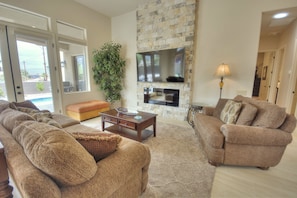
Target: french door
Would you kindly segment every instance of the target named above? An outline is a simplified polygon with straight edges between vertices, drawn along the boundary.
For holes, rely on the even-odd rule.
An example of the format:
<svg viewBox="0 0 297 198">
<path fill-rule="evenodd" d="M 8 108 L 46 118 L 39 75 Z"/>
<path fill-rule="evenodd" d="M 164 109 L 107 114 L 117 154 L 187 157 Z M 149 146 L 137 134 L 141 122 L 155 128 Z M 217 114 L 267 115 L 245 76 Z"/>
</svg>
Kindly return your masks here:
<svg viewBox="0 0 297 198">
<path fill-rule="evenodd" d="M 57 97 L 57 89 L 52 87 L 57 87 L 57 83 L 55 71 L 53 39 L 51 34 L 38 31 L 32 29 L 32 30 L 11 26 L 0 25 L 0 43 L 1 47 L 0 54 L 0 97 L 9 101 L 15 101 L 20 102 L 26 100 L 31 100 L 39 109 L 47 109 L 53 112 L 59 107 Z"/>
</svg>

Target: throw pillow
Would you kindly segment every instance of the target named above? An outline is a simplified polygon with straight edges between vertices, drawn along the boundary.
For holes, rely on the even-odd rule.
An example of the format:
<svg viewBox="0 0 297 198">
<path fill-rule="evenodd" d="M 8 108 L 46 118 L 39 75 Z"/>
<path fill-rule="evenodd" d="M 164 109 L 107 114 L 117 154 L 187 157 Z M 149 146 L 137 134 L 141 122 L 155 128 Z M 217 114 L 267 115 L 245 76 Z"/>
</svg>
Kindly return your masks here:
<svg viewBox="0 0 297 198">
<path fill-rule="evenodd" d="M 275 129 L 280 127 L 283 123 L 286 118 L 286 113 L 285 108 L 280 107 L 277 105 L 266 101 L 258 100 L 252 98 L 240 96 L 237 96 L 233 99 L 236 101 L 243 101 L 253 105 L 258 109 L 255 117 L 252 123 L 251 122 L 251 126 L 263 127 L 267 128 L 271 128 Z"/>
<path fill-rule="evenodd" d="M 44 123 L 33 121 L 26 121 L 13 129 L 12 134 L 13 136 L 23 148 L 26 155 L 33 165 L 54 179 L 58 185 L 64 186 L 77 185 L 85 182 L 91 179 L 97 173 L 97 166 L 93 157 L 70 135 L 66 132 L 62 130 Z"/>
<path fill-rule="evenodd" d="M 44 110 L 40 111 L 35 109 L 24 107 L 17 107 L 17 110 L 28 114 L 33 117 L 36 121 L 41 122 L 54 126 L 58 128 L 62 128 L 62 126 L 56 121 L 52 119 L 52 115 L 50 111 Z"/>
<path fill-rule="evenodd" d="M 32 108 L 24 107 L 17 107 L 14 109 L 28 114 L 31 114 L 39 112 L 40 111 Z"/>
<path fill-rule="evenodd" d="M 25 113 L 9 108 L 3 110 L 0 115 L 0 123 L 10 132 L 12 132 L 13 128 L 17 125 L 15 124 L 24 121 L 33 120 L 35 119 L 31 116 Z"/>
<path fill-rule="evenodd" d="M 4 100 L 0 100 L 0 112 L 1 112 L 6 109 L 10 106 L 10 102 Z"/>
<path fill-rule="evenodd" d="M 106 157 L 115 151 L 116 151 L 118 144 L 121 140 L 121 136 L 115 134 L 111 134 L 102 132 L 94 133 L 86 133 L 74 132 L 76 133 L 72 133 L 73 137 L 82 145 L 83 145 L 86 150 L 92 155 L 93 155 L 96 161 L 96 162 Z"/>
<path fill-rule="evenodd" d="M 278 105 L 269 103 L 265 101 L 259 101 L 256 103 L 253 104 L 258 107 L 258 111 L 257 115 L 252 124 L 252 126 L 256 126 L 260 127 L 271 128 L 275 129 L 280 127 L 283 123 L 286 118 L 286 113 L 285 108 L 279 107 Z"/>
<path fill-rule="evenodd" d="M 224 123 L 229 124 L 235 124 L 241 109 L 242 104 L 240 103 L 242 102 L 237 102 L 230 100 L 228 100 L 223 109 L 221 113 L 220 118 Z"/>
<path fill-rule="evenodd" d="M 246 125 L 250 126 L 252 123 L 257 113 L 258 109 L 254 105 L 244 102 L 242 104 L 242 109 L 237 120 L 236 124 L 241 125 Z"/>
<path fill-rule="evenodd" d="M 38 110 L 39 110 L 38 106 L 37 108 L 36 105 L 29 100 L 25 100 L 27 101 L 19 102 L 12 102 L 10 106 L 12 107 L 10 108 L 17 109 L 17 107 L 24 107 L 33 109 Z"/>
<path fill-rule="evenodd" d="M 51 118 L 48 117 L 46 112 L 45 114 L 41 112 L 38 113 L 35 113 L 31 116 L 38 122 L 42 122 L 47 124 L 50 125 L 54 126 L 58 128 L 62 128 L 62 126 L 56 121 Z"/>
</svg>

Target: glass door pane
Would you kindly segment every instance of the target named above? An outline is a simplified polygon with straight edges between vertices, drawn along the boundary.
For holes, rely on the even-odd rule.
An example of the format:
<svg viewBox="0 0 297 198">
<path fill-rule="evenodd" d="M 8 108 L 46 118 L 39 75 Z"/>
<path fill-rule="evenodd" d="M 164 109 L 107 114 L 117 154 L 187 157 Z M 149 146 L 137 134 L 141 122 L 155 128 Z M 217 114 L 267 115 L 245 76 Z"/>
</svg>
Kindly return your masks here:
<svg viewBox="0 0 297 198">
<path fill-rule="evenodd" d="M 5 78 L 2 61 L 2 57 L 1 48 L 0 49 L 0 99 L 3 100 L 8 100 L 7 95 L 6 89 Z M 0 38 L 0 47 L 2 43 L 1 39 Z"/>
<path fill-rule="evenodd" d="M 11 101 L 21 102 L 25 100 L 30 100 L 40 109 L 46 109 L 54 112 L 55 110 L 53 100 L 53 95 L 57 95 L 57 93 L 53 93 L 52 85 L 56 83 L 51 82 L 53 76 L 55 80 L 52 40 L 52 35 L 38 31 L 6 26 L 7 38 L 7 44 L 9 51 L 10 69 L 12 73 L 11 77 L 13 84 L 13 89 L 7 92 L 14 92 L 14 99 L 10 100 Z"/>
<path fill-rule="evenodd" d="M 51 81 L 49 67 L 47 44 L 47 40 L 36 39 L 32 38 L 24 37 L 21 35 L 17 35 L 16 39 L 17 45 L 17 50 L 19 62 L 19 70 L 21 75 L 21 79 L 22 83 L 23 93 L 17 93 L 19 94 L 23 94 L 24 100 L 31 100 L 38 108 L 42 109 L 54 110 L 53 103 L 53 98 L 51 85 Z"/>
</svg>

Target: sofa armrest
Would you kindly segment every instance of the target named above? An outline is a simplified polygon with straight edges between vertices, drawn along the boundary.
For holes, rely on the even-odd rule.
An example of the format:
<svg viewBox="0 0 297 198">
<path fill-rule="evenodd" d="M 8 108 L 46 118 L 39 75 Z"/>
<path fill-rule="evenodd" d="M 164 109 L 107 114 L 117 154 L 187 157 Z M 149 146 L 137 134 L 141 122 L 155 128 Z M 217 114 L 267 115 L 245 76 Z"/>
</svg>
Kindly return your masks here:
<svg viewBox="0 0 297 198">
<path fill-rule="evenodd" d="M 79 185 L 63 187 L 61 190 L 62 192 L 62 197 L 66 197 L 79 198 L 83 196 L 86 197 L 120 197 L 119 195 L 117 196 L 114 193 L 124 186 L 124 189 L 130 182 L 134 183 L 133 189 L 126 189 L 127 191 L 125 195 L 122 195 L 122 197 L 138 197 L 134 195 L 137 191 L 140 195 L 146 189 L 148 181 L 148 171 L 151 158 L 150 151 L 147 145 L 122 137 L 122 141 L 120 142 L 118 147 L 116 151 L 107 157 L 97 162 L 98 167 L 97 172 L 93 178 L 86 182 Z"/>
<path fill-rule="evenodd" d="M 272 129 L 260 127 L 250 126 L 239 125 L 229 124 L 223 124 L 220 128 L 221 131 L 225 137 L 225 142 L 236 144 L 254 145 L 273 146 L 284 146 L 288 144 L 292 141 L 292 136 L 291 134 L 286 132 L 279 129 Z"/>
<path fill-rule="evenodd" d="M 215 109 L 215 107 L 208 106 L 204 106 L 206 107 L 203 107 L 202 112 L 204 114 L 210 116 L 212 116 Z"/>
<path fill-rule="evenodd" d="M 65 128 L 73 125 L 80 124 L 80 122 L 68 116 L 61 114 L 56 113 L 52 113 L 52 119 L 59 123 L 62 127 L 63 128 Z"/>
</svg>

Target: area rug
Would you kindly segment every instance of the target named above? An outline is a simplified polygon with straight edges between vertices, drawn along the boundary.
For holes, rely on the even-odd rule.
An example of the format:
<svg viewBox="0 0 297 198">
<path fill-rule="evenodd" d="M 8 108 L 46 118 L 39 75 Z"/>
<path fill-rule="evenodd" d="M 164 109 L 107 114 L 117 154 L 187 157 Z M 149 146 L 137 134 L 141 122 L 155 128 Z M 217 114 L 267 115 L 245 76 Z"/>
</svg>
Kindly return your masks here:
<svg viewBox="0 0 297 198">
<path fill-rule="evenodd" d="M 146 140 L 142 142 L 150 147 L 151 155 L 151 161 L 149 169 L 149 180 L 147 188 L 140 198 L 201 198 L 211 198 L 211 192 L 215 171 L 215 167 L 209 164 L 201 148 L 200 147 L 198 138 L 195 134 L 194 129 L 185 123 L 170 123 L 157 120 L 157 133 L 156 137 L 151 136 Z M 88 125 L 96 128 L 101 129 L 101 120 L 94 125 Z"/>
<path fill-rule="evenodd" d="M 141 198 L 161 198 L 165 197 L 176 198 L 207 198 L 211 197 L 211 190 L 215 171 L 215 167 L 209 164 L 199 144 L 198 138 L 195 134 L 193 128 L 189 126 L 176 125 L 157 121 L 157 137 L 150 137 L 146 140 L 143 143 L 149 146 L 151 153 L 151 162 L 149 170 L 149 181 L 147 189 Z"/>
</svg>

